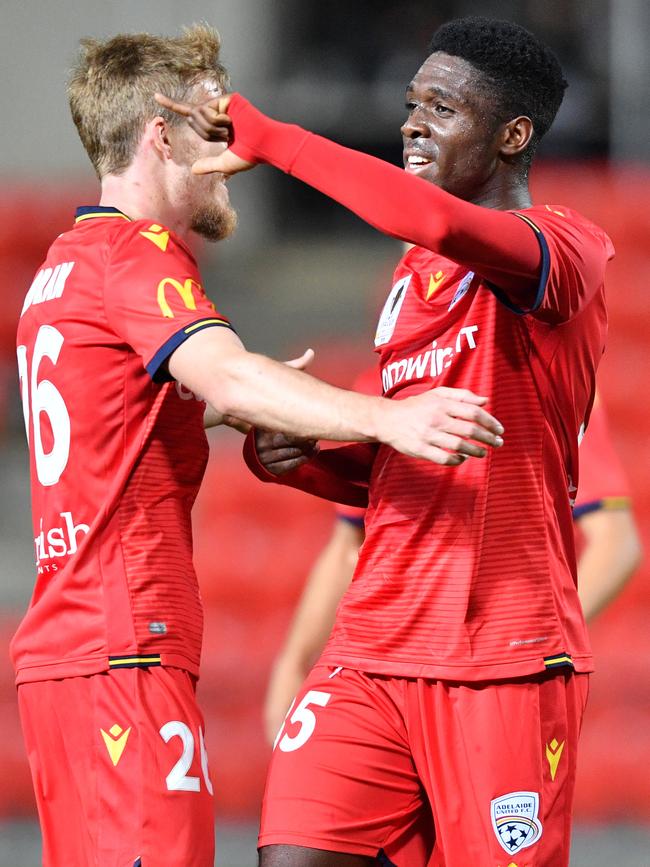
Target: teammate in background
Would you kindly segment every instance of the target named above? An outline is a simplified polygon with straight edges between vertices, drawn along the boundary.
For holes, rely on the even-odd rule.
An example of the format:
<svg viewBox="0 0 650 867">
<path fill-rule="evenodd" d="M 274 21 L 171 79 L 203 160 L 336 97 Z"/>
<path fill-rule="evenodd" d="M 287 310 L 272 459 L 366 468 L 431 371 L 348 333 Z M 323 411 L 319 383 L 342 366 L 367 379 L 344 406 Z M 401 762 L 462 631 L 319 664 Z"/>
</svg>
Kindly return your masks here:
<svg viewBox="0 0 650 867">
<path fill-rule="evenodd" d="M 642 549 L 630 501 L 629 484 L 620 460 L 613 446 L 604 407 L 597 394 L 588 429 L 580 447 L 580 484 L 573 513 L 578 555 L 578 591 L 585 617 L 589 622 L 598 615 L 622 590 L 641 562 Z"/>
<path fill-rule="evenodd" d="M 619 594 L 641 562 L 640 542 L 630 502 L 628 483 L 620 461 L 611 442 L 604 408 L 597 395 L 589 424 L 589 429 L 580 446 L 580 487 L 573 512 L 578 558 L 578 592 L 585 616 L 588 622 Z M 292 701 L 324 647 L 335 620 L 337 606 L 350 583 L 364 536 L 364 510 L 338 506 L 330 539 L 317 559 L 305 585 L 283 645 L 274 662 L 264 706 L 265 731 L 269 742 L 273 743 Z"/>
<path fill-rule="evenodd" d="M 26 296 L 18 330 L 18 363 L 31 466 L 33 520 L 38 576 L 30 607 L 12 642 L 20 711 L 43 835 L 44 864 L 64 867 L 209 867 L 214 859 L 212 794 L 201 714 L 194 697 L 202 642 L 202 606 L 193 567 L 190 513 L 205 467 L 208 447 L 203 428 L 204 397 L 216 413 L 310 437 L 390 441 L 398 449 L 454 467 L 500 443 L 501 426 L 480 407 L 485 399 L 447 388 L 401 404 L 338 390 L 272 360 L 246 352 L 229 323 L 208 300 L 186 238 L 191 229 L 212 241 L 228 236 L 236 223 L 222 176 L 196 177 L 190 170 L 196 158 L 218 154 L 225 145 L 205 143 L 174 115 L 160 110 L 152 96 L 158 89 L 194 103 L 223 93 L 228 83 L 215 30 L 195 25 L 177 39 L 125 34 L 106 41 L 85 40 L 69 85 L 70 106 L 78 132 L 101 181 L 101 203 L 78 209 L 74 227 L 54 241 Z"/>
<path fill-rule="evenodd" d="M 229 141 L 229 151 L 193 166 L 195 171 L 235 173 L 265 161 L 316 187 L 386 233 L 418 245 L 402 258 L 376 333 L 384 394 L 394 399 L 420 393 L 442 382 L 487 392 L 508 433 L 505 448 L 447 474 L 420 461 L 408 462 L 390 448 L 365 444 L 340 447 L 309 457 L 298 441 L 258 432 L 246 438 L 246 458 L 257 476 L 359 506 L 365 484 L 368 503 L 366 538 L 353 580 L 340 605 L 328 645 L 297 696 L 272 756 L 263 807 L 259 842 L 262 867 L 344 867 L 380 863 L 465 867 L 469 864 L 562 867 L 568 863 L 577 745 L 592 659 L 577 591 L 571 507 L 578 483 L 578 436 L 591 411 L 596 370 L 605 342 L 604 271 L 614 249 L 603 231 L 564 205 L 531 205 L 527 175 L 536 147 L 554 119 L 566 86 L 556 57 L 527 31 L 511 23 L 472 18 L 449 22 L 434 33 L 429 55 L 406 90 L 407 118 L 402 128 L 405 171 L 263 115 L 238 94 L 197 108 L 175 105 L 205 138 Z"/>
<path fill-rule="evenodd" d="M 329 539 L 313 565 L 298 603 L 284 643 L 273 664 L 264 704 L 264 724 L 267 740 L 273 744 L 292 702 L 326 644 L 335 620 L 337 606 L 349 585 L 358 561 L 359 550 L 364 540 L 364 510 L 339 505 Z"/>
</svg>

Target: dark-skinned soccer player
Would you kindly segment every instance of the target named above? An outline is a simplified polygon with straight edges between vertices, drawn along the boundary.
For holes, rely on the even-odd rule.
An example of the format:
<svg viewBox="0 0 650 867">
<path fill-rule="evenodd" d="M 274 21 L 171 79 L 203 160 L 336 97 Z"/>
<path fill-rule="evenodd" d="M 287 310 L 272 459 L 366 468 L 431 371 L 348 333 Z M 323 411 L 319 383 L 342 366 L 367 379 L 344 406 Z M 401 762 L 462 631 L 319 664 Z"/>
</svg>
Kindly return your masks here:
<svg viewBox="0 0 650 867">
<path fill-rule="evenodd" d="M 366 538 L 352 584 L 342 600 L 328 645 L 293 703 L 276 743 L 266 788 L 259 842 L 263 867 L 350 867 L 369 864 L 505 867 L 561 867 L 568 864 L 577 743 L 592 659 L 577 592 L 571 509 L 578 482 L 578 440 L 588 422 L 606 329 L 603 275 L 613 247 L 603 231 L 565 205 L 532 205 L 528 187 L 529 165 L 561 102 L 566 85 L 557 59 L 536 37 L 514 24 L 471 17 L 447 23 L 434 34 L 429 54 L 407 89 L 407 118 L 402 129 L 405 171 L 264 115 L 238 94 L 194 110 L 162 101 L 186 114 L 198 134 L 230 142 L 224 155 L 196 163 L 193 170 L 235 173 L 262 161 L 278 167 L 342 203 L 381 231 L 416 245 L 401 260 L 375 336 L 385 396 L 398 400 L 444 383 L 491 395 L 491 409 L 505 425 L 505 446 L 482 462 L 466 462 L 452 471 L 398 455 L 390 447 L 360 444 L 307 455 L 299 442 L 261 432 L 248 435 L 246 459 L 259 477 L 353 505 L 368 505 Z"/>
</svg>

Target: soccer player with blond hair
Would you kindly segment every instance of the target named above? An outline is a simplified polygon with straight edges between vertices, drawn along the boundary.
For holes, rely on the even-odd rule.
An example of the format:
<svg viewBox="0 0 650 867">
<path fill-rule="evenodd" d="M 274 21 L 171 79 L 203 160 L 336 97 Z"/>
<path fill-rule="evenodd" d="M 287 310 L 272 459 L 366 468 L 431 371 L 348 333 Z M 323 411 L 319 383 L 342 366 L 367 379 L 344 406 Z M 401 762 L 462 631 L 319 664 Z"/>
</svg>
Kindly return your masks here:
<svg viewBox="0 0 650 867">
<path fill-rule="evenodd" d="M 153 99 L 157 90 L 193 105 L 224 94 L 228 84 L 216 31 L 198 24 L 174 38 L 139 34 L 84 41 L 68 87 L 72 116 L 102 185 L 99 204 L 79 207 L 73 227 L 55 239 L 26 294 L 18 329 L 17 350 L 22 402 L 30 453 L 37 581 L 29 609 L 12 642 L 20 711 L 43 835 L 44 864 L 50 867 L 212 867 L 214 857 L 213 792 L 204 740 L 204 723 L 195 698 L 203 628 L 201 599 L 192 563 L 191 509 L 208 459 L 203 414 L 215 422 L 227 416 L 304 437 L 385 442 L 400 450 L 453 468 L 502 444 L 500 424 L 482 408 L 485 398 L 446 387 L 401 403 L 336 390 L 298 370 L 245 350 L 226 317 L 209 302 L 187 237 L 194 231 L 215 242 L 231 233 L 236 222 L 222 174 L 199 178 L 190 169 L 196 159 L 220 155 L 226 144 L 206 142 Z"/>
</svg>

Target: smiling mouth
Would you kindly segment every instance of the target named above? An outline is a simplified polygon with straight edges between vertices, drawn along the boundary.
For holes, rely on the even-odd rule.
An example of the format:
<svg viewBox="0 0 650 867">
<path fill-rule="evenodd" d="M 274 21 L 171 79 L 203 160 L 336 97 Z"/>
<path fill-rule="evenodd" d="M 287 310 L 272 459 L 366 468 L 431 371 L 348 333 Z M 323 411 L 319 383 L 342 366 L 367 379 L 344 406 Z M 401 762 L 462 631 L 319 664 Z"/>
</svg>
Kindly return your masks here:
<svg viewBox="0 0 650 867">
<path fill-rule="evenodd" d="M 405 160 L 405 169 L 408 171 L 417 171 L 432 164 L 433 160 L 421 154 L 409 154 Z"/>
</svg>

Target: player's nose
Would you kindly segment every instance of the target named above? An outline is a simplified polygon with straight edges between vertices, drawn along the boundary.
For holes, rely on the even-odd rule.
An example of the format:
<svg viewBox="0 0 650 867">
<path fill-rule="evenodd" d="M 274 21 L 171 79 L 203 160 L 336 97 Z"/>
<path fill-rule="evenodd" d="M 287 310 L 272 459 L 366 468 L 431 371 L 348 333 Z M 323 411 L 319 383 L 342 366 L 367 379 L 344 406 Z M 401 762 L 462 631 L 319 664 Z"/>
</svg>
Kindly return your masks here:
<svg viewBox="0 0 650 867">
<path fill-rule="evenodd" d="M 404 139 L 412 140 L 421 137 L 425 137 L 429 135 L 429 129 L 419 113 L 411 112 L 405 122 L 401 127 L 401 133 Z"/>
</svg>

